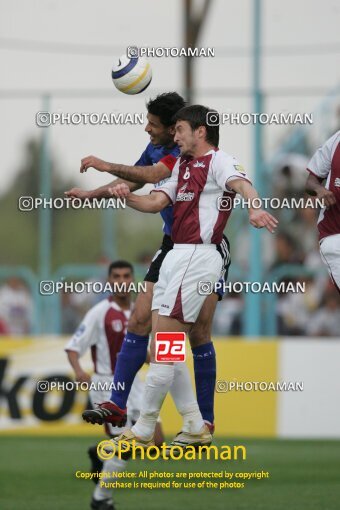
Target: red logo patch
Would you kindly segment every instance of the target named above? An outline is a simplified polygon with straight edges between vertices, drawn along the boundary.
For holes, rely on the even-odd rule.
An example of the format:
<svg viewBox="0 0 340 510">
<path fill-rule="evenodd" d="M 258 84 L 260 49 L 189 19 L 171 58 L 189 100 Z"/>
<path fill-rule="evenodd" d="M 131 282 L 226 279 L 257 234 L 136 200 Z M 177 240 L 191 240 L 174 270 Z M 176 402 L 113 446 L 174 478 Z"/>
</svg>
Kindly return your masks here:
<svg viewBox="0 0 340 510">
<path fill-rule="evenodd" d="M 157 332 L 155 338 L 156 358 L 156 362 L 185 362 L 185 340 L 186 336 L 184 332 Z"/>
</svg>

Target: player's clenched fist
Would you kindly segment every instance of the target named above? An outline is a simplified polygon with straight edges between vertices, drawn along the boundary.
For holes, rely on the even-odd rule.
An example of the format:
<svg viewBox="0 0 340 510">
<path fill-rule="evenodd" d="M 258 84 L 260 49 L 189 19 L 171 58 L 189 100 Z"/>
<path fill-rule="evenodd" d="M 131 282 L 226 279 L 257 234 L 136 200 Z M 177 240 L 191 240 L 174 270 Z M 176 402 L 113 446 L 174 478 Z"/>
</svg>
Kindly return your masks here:
<svg viewBox="0 0 340 510">
<path fill-rule="evenodd" d="M 86 172 L 88 168 L 92 167 L 99 171 L 106 172 L 110 170 L 110 164 L 96 157 L 91 155 L 91 156 L 86 157 L 81 160 L 80 172 L 82 173 Z"/>
<path fill-rule="evenodd" d="M 118 198 L 125 198 L 130 194 L 130 190 L 127 184 L 123 183 L 119 184 L 110 188 L 109 187 L 109 192 L 110 192 L 112 196 L 114 196 Z"/>
<path fill-rule="evenodd" d="M 274 216 L 263 210 L 259 209 L 257 210 L 253 210 L 249 211 L 249 220 L 252 226 L 256 228 L 261 228 L 265 227 L 269 232 L 274 233 L 278 223 L 278 220 Z"/>
</svg>

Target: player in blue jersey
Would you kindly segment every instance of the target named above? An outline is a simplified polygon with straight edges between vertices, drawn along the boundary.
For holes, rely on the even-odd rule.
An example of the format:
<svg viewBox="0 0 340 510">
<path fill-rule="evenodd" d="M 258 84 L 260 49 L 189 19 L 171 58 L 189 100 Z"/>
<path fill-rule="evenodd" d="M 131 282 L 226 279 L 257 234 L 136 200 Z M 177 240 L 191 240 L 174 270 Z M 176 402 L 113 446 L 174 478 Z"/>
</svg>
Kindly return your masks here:
<svg viewBox="0 0 340 510">
<path fill-rule="evenodd" d="M 115 175 L 119 178 L 109 184 L 92 191 L 85 191 L 75 188 L 67 192 L 68 196 L 79 198 L 92 198 L 111 197 L 110 188 L 120 182 L 126 182 L 132 192 L 147 183 L 152 183 L 157 186 L 170 177 L 175 158 L 180 151 L 173 141 L 174 131 L 172 121 L 173 116 L 185 103 L 177 93 L 165 93 L 147 103 L 148 121 L 145 130 L 150 135 L 150 142 L 134 167 L 106 162 L 93 156 L 82 159 L 80 171 L 85 172 L 90 167 Z M 105 422 L 122 425 L 126 419 L 126 401 L 135 376 L 146 357 L 149 335 L 151 331 L 151 306 L 154 284 L 157 282 L 161 265 L 167 253 L 172 249 L 171 230 L 173 218 L 171 205 L 160 212 L 164 222 L 163 230 L 164 235 L 161 247 L 156 253 L 145 277 L 146 285 L 146 292 L 139 295 L 129 322 L 127 334 L 117 361 L 114 382 L 124 381 L 125 385 L 124 390 L 113 391 L 109 402 L 102 403 L 95 411 L 85 411 L 83 416 L 86 421 L 101 424 Z M 198 318 L 189 335 L 194 361 L 197 400 L 200 411 L 211 432 L 214 428 L 214 417 L 213 408 L 216 372 L 216 360 L 214 348 L 211 338 L 211 326 L 216 304 L 220 296 L 212 293 L 205 301 Z M 184 419 L 194 412 L 194 404 L 190 398 L 191 385 L 182 384 L 183 393 L 172 395 L 178 409 Z M 228 241 L 224 240 L 221 246 L 217 247 L 225 261 L 226 273 L 230 262 Z M 114 384 L 117 389 L 122 385 Z"/>
</svg>

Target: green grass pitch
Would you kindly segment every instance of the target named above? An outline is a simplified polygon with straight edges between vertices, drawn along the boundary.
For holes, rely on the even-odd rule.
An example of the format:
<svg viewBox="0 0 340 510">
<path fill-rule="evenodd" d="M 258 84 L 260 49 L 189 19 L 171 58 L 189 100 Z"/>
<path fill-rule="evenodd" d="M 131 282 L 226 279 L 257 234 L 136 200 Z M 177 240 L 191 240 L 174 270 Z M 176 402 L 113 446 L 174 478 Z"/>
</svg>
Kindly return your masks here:
<svg viewBox="0 0 340 510">
<path fill-rule="evenodd" d="M 118 510 L 189 510 L 194 509 L 235 510 L 337 510 L 340 506 L 340 441 L 294 441 L 290 440 L 238 439 L 216 440 L 214 444 L 244 444 L 247 449 L 247 461 L 163 461 L 130 461 L 129 471 L 149 470 L 170 471 L 218 471 L 224 469 L 228 471 L 270 471 L 270 479 L 248 481 L 244 489 L 226 489 L 222 491 L 214 489 L 154 490 L 120 490 L 114 492 L 114 501 Z M 88 509 L 94 484 L 90 481 L 75 479 L 76 470 L 88 471 L 89 467 L 86 449 L 95 442 L 93 437 L 29 437 L 1 436 L 0 441 L 0 510 L 79 510 Z"/>
</svg>

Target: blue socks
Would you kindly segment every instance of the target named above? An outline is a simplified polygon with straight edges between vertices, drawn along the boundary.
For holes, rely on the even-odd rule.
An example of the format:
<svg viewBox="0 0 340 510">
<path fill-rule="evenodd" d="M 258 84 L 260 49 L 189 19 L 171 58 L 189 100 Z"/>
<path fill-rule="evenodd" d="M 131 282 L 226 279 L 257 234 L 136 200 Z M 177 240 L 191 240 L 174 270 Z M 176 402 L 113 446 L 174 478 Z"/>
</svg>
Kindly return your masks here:
<svg viewBox="0 0 340 510">
<path fill-rule="evenodd" d="M 125 410 L 128 397 L 135 377 L 138 371 L 146 360 L 149 336 L 141 336 L 128 331 L 125 337 L 120 351 L 118 355 L 115 369 L 113 382 L 115 387 L 112 391 L 110 399 L 114 403 L 121 408 Z"/>
<path fill-rule="evenodd" d="M 204 420 L 212 424 L 214 423 L 214 397 L 216 378 L 216 356 L 214 347 L 212 342 L 192 348 L 193 359 L 194 363 L 195 378 L 197 399 L 198 405 Z"/>
<path fill-rule="evenodd" d="M 135 376 L 146 360 L 149 336 L 142 336 L 127 332 L 121 350 L 118 355 L 113 381 L 115 387 L 112 391 L 110 399 L 114 403 L 121 408 L 125 410 L 127 401 Z M 196 390 L 198 405 L 204 420 L 214 424 L 214 397 L 216 378 L 216 359 L 215 350 L 212 342 L 192 348 L 193 359 L 194 363 Z"/>
</svg>

